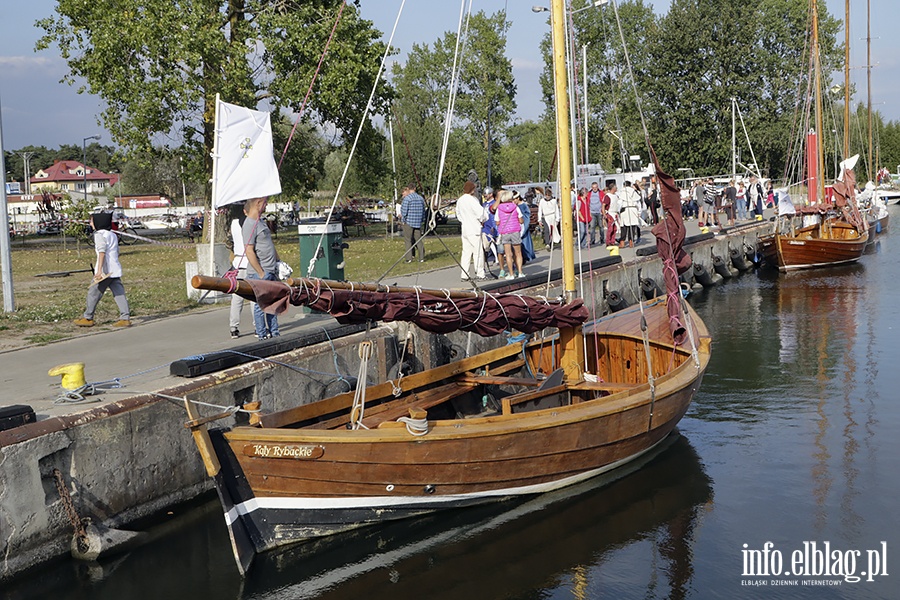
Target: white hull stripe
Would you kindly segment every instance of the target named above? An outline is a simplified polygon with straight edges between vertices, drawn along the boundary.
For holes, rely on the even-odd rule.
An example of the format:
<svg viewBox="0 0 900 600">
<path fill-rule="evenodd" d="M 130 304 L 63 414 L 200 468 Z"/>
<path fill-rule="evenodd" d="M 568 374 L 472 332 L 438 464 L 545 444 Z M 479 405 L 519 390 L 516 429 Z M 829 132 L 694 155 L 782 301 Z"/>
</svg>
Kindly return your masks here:
<svg viewBox="0 0 900 600">
<path fill-rule="evenodd" d="M 545 493 L 581 482 L 617 468 L 654 449 L 655 445 L 631 456 L 603 467 L 558 480 L 546 483 L 463 494 L 435 496 L 389 496 L 314 498 L 292 497 L 260 497 L 251 499 L 237 505 L 225 514 L 226 521 L 229 526 L 238 518 L 260 509 L 285 510 L 322 510 L 384 508 L 411 508 L 423 504 L 450 504 L 463 501 Z"/>
</svg>

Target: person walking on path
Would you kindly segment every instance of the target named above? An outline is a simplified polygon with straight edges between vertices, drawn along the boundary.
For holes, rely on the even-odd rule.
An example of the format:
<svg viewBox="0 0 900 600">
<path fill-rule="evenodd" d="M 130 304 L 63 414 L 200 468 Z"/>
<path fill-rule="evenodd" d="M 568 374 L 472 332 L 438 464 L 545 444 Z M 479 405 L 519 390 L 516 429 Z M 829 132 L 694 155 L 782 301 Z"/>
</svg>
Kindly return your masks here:
<svg viewBox="0 0 900 600">
<path fill-rule="evenodd" d="M 277 272 L 278 254 L 273 242 L 271 231 L 266 225 L 260 221 L 268 202 L 268 197 L 249 199 L 245 206 L 246 218 L 242 227 L 242 235 L 248 267 L 247 272 L 247 279 L 254 279 L 274 281 L 278 280 Z M 254 303 L 253 308 L 256 333 L 259 340 L 280 336 L 277 315 L 264 313 L 258 304 Z"/>
<path fill-rule="evenodd" d="M 599 189 L 599 184 L 595 181 L 588 192 L 588 201 L 590 217 L 591 218 L 588 229 L 590 237 L 590 243 L 592 247 L 597 244 L 597 240 L 603 240 L 603 208 L 604 192 Z M 594 232 L 599 232 L 596 236 Z"/>
<path fill-rule="evenodd" d="M 246 218 L 246 203 L 242 208 L 242 215 L 232 220 L 230 227 L 230 233 L 233 243 L 233 252 L 232 267 L 236 272 L 235 277 L 241 279 L 246 279 L 248 262 L 246 257 L 243 239 L 242 226 Z M 239 328 L 241 315 L 244 304 L 244 298 L 238 294 L 232 294 L 230 306 L 229 319 L 229 323 L 230 335 L 232 339 L 237 339 L 240 335 Z"/>
<path fill-rule="evenodd" d="M 107 289 L 111 291 L 120 313 L 119 320 L 113 323 L 113 327 L 127 327 L 131 325 L 129 307 L 124 287 L 121 280 L 123 272 L 119 259 L 119 248 L 117 235 L 112 232 L 112 212 L 99 212 L 91 215 L 91 224 L 94 230 L 94 243 L 97 261 L 94 270 L 94 276 L 87 293 L 86 308 L 82 318 L 74 320 L 74 324 L 81 327 L 92 327 L 94 323 L 94 315 L 98 304 Z"/>
<path fill-rule="evenodd" d="M 552 195 L 552 190 L 547 190 L 545 194 L 541 196 L 538 206 L 538 215 L 543 227 L 543 240 L 547 249 L 549 249 L 553 243 L 558 243 L 559 236 L 557 227 L 561 217 L 558 202 Z"/>
<path fill-rule="evenodd" d="M 495 201 L 491 207 L 491 211 L 497 214 L 498 230 L 500 241 L 503 245 L 507 268 L 505 279 L 509 280 L 513 279 L 517 268 L 519 277 L 523 277 L 522 269 L 523 263 L 521 247 L 521 235 L 522 215 L 512 197 L 512 193 L 508 190 L 500 190 Z"/>
<path fill-rule="evenodd" d="M 461 226 L 462 253 L 460 262 L 462 270 L 461 281 L 467 281 L 473 278 L 480 280 L 485 280 L 484 259 L 484 253 L 481 241 L 482 226 L 485 219 L 484 210 L 477 198 L 473 194 L 477 188 L 473 181 L 466 181 L 463 188 L 463 193 L 456 202 L 456 214 Z M 474 263 L 474 276 L 468 270 L 471 263 Z"/>
<path fill-rule="evenodd" d="M 403 196 L 401 207 L 401 218 L 403 237 L 406 243 L 407 257 L 406 262 L 410 263 L 415 257 L 418 250 L 418 262 L 425 262 L 424 240 L 422 238 L 422 229 L 425 220 L 426 206 L 424 198 L 416 192 L 416 187 L 415 183 L 410 183 L 402 190 Z"/>
</svg>

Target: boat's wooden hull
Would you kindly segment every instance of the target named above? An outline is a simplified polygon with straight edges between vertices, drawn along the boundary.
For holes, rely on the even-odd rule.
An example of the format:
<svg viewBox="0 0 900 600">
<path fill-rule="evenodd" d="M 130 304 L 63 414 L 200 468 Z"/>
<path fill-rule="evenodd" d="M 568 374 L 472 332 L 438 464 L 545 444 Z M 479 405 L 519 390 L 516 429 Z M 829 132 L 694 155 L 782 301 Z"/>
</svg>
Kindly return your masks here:
<svg viewBox="0 0 900 600">
<path fill-rule="evenodd" d="M 803 228 L 792 234 L 774 234 L 759 238 L 758 249 L 767 264 L 784 271 L 833 266 L 855 262 L 862 256 L 869 238 L 869 232 L 861 233 L 851 226 L 843 223 L 836 223 L 825 229 L 820 224 Z M 827 236 L 822 233 L 827 230 Z"/>
<path fill-rule="evenodd" d="M 390 420 L 368 430 L 264 427 L 238 427 L 226 432 L 213 432 L 212 443 L 222 469 L 220 491 L 239 564 L 246 569 L 250 560 L 244 539 L 248 539 L 256 552 L 307 539 L 393 519 L 409 517 L 441 509 L 460 507 L 555 490 L 617 468 L 650 450 L 674 430 L 699 386 L 709 358 L 709 337 L 698 318 L 696 359 L 686 351 L 652 341 L 660 357 L 678 352 L 681 364 L 666 374 L 663 360 L 652 367 L 656 376 L 653 392 L 646 381 L 599 392 L 605 384 L 574 382 L 547 389 L 547 397 L 553 399 L 551 407 L 513 413 L 507 405 L 502 414 L 484 417 L 430 421 L 430 430 L 426 436 L 413 437 L 402 424 Z M 645 362 L 637 317 L 625 314 L 598 324 L 598 336 L 587 335 L 592 344 L 621 353 L 622 344 L 631 338 L 633 363 Z M 667 320 L 664 302 L 659 302 L 645 313 L 649 331 L 661 331 Z M 423 372 L 409 385 L 428 380 L 429 372 Z M 437 368 L 435 376 L 446 381 L 446 367 Z M 517 356 L 506 348 L 489 355 Z M 462 366 L 471 374 L 476 356 Z M 616 319 L 624 325 L 618 331 L 614 324 Z"/>
</svg>

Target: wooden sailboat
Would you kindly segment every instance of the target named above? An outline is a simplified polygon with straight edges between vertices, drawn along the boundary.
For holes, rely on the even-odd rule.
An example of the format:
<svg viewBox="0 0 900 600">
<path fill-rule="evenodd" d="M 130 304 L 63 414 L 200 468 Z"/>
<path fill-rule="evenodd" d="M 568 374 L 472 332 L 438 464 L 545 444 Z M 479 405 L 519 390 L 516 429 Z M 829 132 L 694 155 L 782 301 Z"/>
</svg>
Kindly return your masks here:
<svg viewBox="0 0 900 600">
<path fill-rule="evenodd" d="M 815 128 L 807 137 L 807 159 L 810 205 L 798 210 L 799 214 L 811 217 L 816 223 L 797 228 L 793 222 L 798 212 L 793 212 L 786 223 L 777 223 L 783 230 L 758 238 L 758 250 L 766 263 L 783 271 L 840 265 L 857 261 L 863 254 L 869 239 L 868 225 L 856 205 L 855 178 L 850 165 L 855 164 L 855 159 L 848 159 L 841 165 L 842 177 L 833 185 L 833 202 L 826 201 L 824 182 L 824 162 L 816 132 L 822 132 L 821 67 L 818 42 L 818 0 L 810 0 L 812 28 L 812 67 L 814 75 L 815 109 Z M 849 145 L 845 138 L 845 153 Z"/>
<path fill-rule="evenodd" d="M 409 320 L 427 331 L 469 330 L 486 335 L 505 330 L 534 332 L 550 326 L 559 332 L 553 339 L 508 345 L 392 381 L 367 386 L 361 381 L 356 391 L 318 400 L 298 398 L 295 408 L 261 414 L 258 424 L 206 430 L 215 417 L 201 417 L 197 405 L 186 399 L 193 436 L 223 505 L 237 563 L 242 573 L 248 570 L 255 554 L 299 541 L 443 509 L 462 507 L 556 490 L 618 468 L 650 451 L 670 434 L 687 410 L 709 362 L 711 341 L 705 325 L 681 297 L 677 275 L 690 267 L 690 259 L 681 248 L 684 236 L 679 193 L 671 177 L 659 171 L 666 217 L 655 229 L 667 285 L 667 295 L 583 325 L 589 314 L 576 294 L 573 244 L 563 244 L 565 297 L 557 303 L 508 296 L 421 290 L 383 290 L 375 286 L 300 279 L 288 283 L 195 278 L 195 287 L 228 291 L 256 299 L 264 310 L 279 311 L 294 303 L 329 311 L 342 322 Z M 561 173 L 571 173 L 566 114 L 563 0 L 552 0 L 553 41 Z M 571 241 L 573 214 L 564 210 L 562 225 Z M 569 196 L 569 177 L 562 176 L 560 197 Z"/>
</svg>

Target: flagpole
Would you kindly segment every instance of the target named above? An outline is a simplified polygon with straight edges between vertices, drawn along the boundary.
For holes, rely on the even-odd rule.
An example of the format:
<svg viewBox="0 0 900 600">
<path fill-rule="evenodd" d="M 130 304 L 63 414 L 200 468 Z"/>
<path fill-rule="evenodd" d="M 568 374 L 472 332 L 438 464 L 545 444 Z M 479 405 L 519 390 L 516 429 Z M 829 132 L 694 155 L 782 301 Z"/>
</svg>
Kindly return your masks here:
<svg viewBox="0 0 900 600">
<path fill-rule="evenodd" d="M 2 282 L 3 308 L 5 312 L 10 313 L 16 311 L 13 287 L 11 255 L 11 243 L 9 233 L 9 220 L 5 179 L 5 165 L 2 132 L 2 102 L 0 102 L 0 173 L 4 173 L 4 182 L 3 187 L 0 191 L 0 235 L 0 267 Z"/>
<path fill-rule="evenodd" d="M 214 247 L 216 225 L 215 220 L 218 196 L 218 187 L 217 183 L 218 177 L 219 142 L 220 96 L 218 92 L 215 99 L 214 142 L 212 153 L 213 165 L 212 169 L 211 190 L 211 211 L 209 229 L 209 268 L 208 272 L 210 276 L 218 276 L 215 270 Z"/>
</svg>

